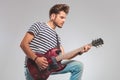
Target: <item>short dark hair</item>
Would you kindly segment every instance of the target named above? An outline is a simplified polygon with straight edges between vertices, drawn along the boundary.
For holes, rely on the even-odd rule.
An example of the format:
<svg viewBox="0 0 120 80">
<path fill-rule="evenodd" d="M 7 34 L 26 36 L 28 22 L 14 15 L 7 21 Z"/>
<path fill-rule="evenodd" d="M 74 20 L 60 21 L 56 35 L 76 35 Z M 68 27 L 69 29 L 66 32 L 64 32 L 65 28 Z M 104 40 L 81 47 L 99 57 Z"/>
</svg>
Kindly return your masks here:
<svg viewBox="0 0 120 80">
<path fill-rule="evenodd" d="M 49 12 L 49 16 L 51 16 L 51 14 L 56 13 L 54 14 L 59 14 L 60 11 L 64 11 L 67 15 L 69 12 L 69 6 L 66 4 L 57 4 L 52 7 L 51 8 Z"/>
</svg>

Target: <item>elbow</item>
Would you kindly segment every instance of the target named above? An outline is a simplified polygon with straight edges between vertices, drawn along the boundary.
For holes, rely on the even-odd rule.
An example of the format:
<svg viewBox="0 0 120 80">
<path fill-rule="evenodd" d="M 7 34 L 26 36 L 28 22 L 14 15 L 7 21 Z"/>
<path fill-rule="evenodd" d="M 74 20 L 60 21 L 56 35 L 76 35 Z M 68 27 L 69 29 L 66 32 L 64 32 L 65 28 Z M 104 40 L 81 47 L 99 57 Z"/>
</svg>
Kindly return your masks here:
<svg viewBox="0 0 120 80">
<path fill-rule="evenodd" d="M 22 44 L 20 43 L 19 47 L 20 45 L 20 48 L 22 48 Z"/>
<path fill-rule="evenodd" d="M 20 48 L 23 49 L 24 45 L 24 43 L 22 41 L 20 44 Z"/>
<path fill-rule="evenodd" d="M 23 40 L 20 44 L 20 48 L 23 50 L 29 47 L 29 44 L 24 41 Z"/>
</svg>

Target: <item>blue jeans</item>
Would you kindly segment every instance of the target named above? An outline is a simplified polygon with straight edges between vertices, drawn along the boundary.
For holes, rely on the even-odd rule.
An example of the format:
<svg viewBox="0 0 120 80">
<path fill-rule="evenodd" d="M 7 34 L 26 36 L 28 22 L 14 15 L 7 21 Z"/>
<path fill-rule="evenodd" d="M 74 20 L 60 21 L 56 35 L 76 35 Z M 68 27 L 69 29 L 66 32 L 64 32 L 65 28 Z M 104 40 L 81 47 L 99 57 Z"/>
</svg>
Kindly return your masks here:
<svg viewBox="0 0 120 80">
<path fill-rule="evenodd" d="M 81 62 L 72 60 L 70 60 L 68 61 L 63 63 L 63 64 L 67 64 L 67 66 L 62 70 L 61 71 L 52 73 L 51 75 L 60 74 L 66 73 L 70 72 L 71 74 L 70 80 L 81 80 L 83 69 L 83 64 Z M 31 77 L 29 72 L 27 68 L 26 69 L 25 73 L 26 79 L 27 80 L 33 80 L 32 77 Z"/>
</svg>

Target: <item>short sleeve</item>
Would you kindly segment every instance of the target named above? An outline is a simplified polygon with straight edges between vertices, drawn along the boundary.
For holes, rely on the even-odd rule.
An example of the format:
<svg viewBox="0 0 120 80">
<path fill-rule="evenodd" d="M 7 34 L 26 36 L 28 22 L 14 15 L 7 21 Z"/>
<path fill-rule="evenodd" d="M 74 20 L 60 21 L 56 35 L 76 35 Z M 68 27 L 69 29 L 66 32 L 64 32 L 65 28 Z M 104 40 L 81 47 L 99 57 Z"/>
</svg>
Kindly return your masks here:
<svg viewBox="0 0 120 80">
<path fill-rule="evenodd" d="M 31 26 L 28 30 L 28 32 L 32 33 L 36 36 L 40 31 L 40 26 L 37 22 L 32 25 Z"/>
</svg>

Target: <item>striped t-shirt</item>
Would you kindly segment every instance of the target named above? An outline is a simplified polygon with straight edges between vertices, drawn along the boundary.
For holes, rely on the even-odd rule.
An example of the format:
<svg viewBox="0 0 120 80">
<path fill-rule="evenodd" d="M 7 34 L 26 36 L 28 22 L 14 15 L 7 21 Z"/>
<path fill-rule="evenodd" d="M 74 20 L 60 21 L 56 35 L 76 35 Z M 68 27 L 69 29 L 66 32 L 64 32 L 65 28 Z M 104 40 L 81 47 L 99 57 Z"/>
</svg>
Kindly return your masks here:
<svg viewBox="0 0 120 80">
<path fill-rule="evenodd" d="M 57 37 L 57 35 L 56 31 L 50 28 L 46 23 L 42 22 L 43 23 L 39 22 L 37 22 L 35 23 L 29 28 L 28 32 L 32 32 L 34 35 L 34 39 L 30 42 L 30 46 L 33 52 L 37 52 L 41 54 L 44 54 L 49 50 L 56 47 L 57 45 L 57 40 L 60 45 L 60 38 L 61 37 Z M 58 38 L 58 40 L 56 39 Z"/>
</svg>

